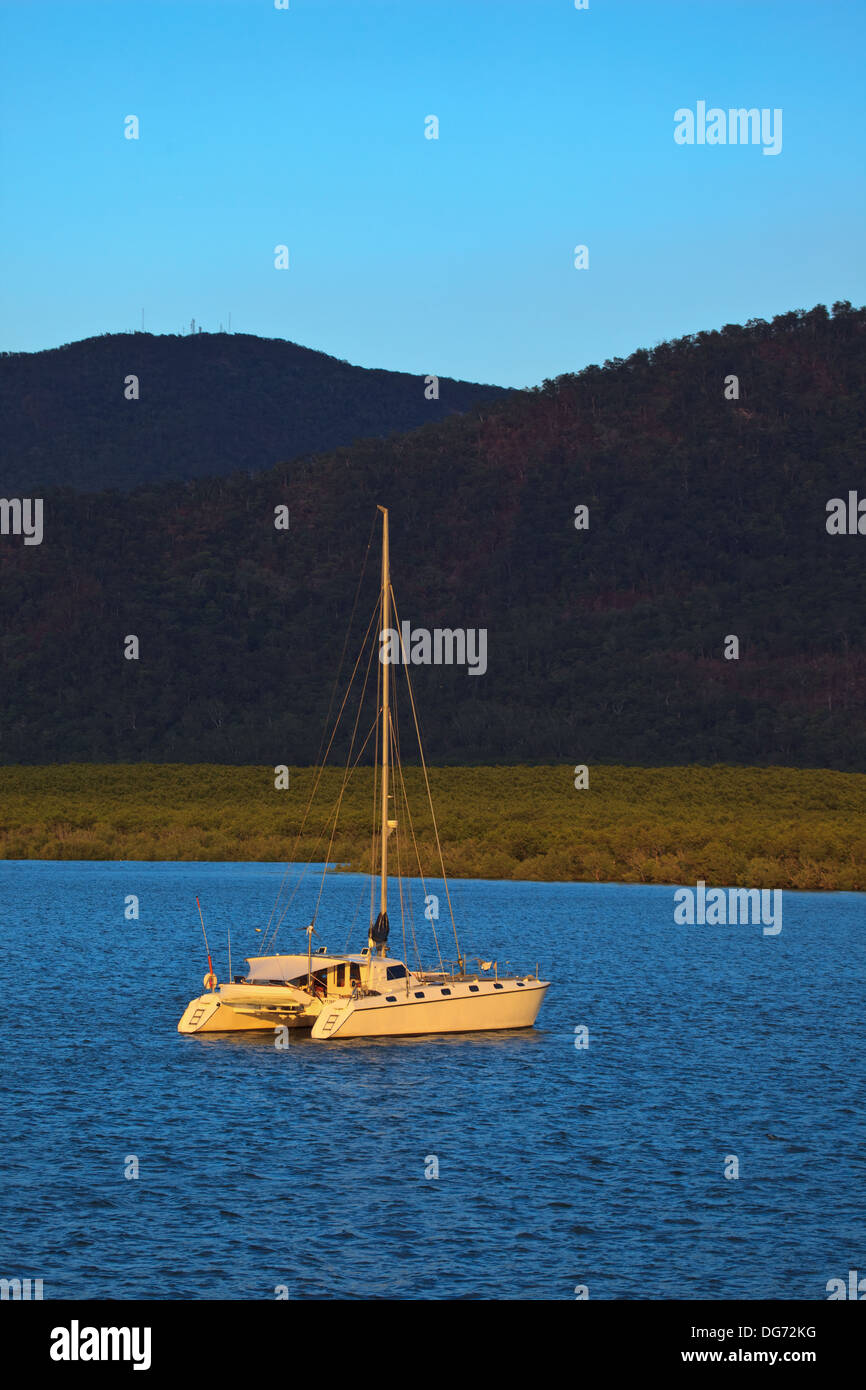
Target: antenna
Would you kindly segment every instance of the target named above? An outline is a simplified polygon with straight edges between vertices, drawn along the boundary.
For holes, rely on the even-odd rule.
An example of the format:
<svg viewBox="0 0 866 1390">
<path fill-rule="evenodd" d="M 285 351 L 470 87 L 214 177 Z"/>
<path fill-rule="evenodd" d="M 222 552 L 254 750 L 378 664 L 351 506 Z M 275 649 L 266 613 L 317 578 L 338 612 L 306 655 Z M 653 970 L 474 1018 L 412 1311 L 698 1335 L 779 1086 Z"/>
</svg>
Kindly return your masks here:
<svg viewBox="0 0 866 1390">
<path fill-rule="evenodd" d="M 208 944 L 204 925 L 202 912 L 198 896 L 196 896 L 196 900 L 202 927 L 205 943 L 208 960 L 209 976 L 213 977 L 213 969 L 211 956 Z"/>
</svg>

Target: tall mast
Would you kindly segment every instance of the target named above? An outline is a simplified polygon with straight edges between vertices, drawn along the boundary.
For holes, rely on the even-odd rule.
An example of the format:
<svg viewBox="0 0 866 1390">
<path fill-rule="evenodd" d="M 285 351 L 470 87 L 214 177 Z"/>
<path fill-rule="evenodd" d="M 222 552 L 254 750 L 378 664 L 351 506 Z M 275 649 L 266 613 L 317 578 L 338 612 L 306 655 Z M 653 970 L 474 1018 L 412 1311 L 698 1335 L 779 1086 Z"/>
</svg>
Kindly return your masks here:
<svg viewBox="0 0 866 1390">
<path fill-rule="evenodd" d="M 382 798 L 381 832 L 382 838 L 381 865 L 380 912 L 383 917 L 387 912 L 387 859 L 390 726 L 389 721 L 389 664 L 386 659 L 383 667 L 382 748 L 382 764 L 381 768 Z M 381 634 L 386 634 L 390 626 L 389 522 L 388 509 L 381 508 L 383 515 L 381 619 Z"/>
<path fill-rule="evenodd" d="M 390 715 L 389 702 L 389 664 L 387 657 L 390 645 L 385 636 L 390 627 L 389 517 L 387 508 L 379 507 L 383 518 L 382 547 L 382 567 L 380 651 L 387 653 L 383 661 L 382 686 L 381 763 L 381 857 L 380 910 L 376 922 L 371 924 L 370 948 L 377 947 L 379 955 L 384 955 L 389 931 L 387 912 L 388 866 L 387 842 L 390 827 L 388 813 L 389 775 Z"/>
</svg>

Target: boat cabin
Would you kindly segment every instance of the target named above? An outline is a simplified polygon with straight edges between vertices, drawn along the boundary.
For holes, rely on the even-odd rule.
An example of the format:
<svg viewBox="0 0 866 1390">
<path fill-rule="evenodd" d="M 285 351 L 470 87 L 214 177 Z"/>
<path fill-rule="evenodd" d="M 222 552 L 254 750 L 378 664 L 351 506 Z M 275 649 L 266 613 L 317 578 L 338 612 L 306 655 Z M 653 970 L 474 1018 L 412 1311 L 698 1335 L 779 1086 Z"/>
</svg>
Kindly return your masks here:
<svg viewBox="0 0 866 1390">
<path fill-rule="evenodd" d="M 321 950 L 309 957 L 305 954 L 278 955 L 247 958 L 248 974 L 237 982 L 252 984 L 291 984 L 302 989 L 311 989 L 318 997 L 351 996 L 354 991 L 361 988 L 385 994 L 401 985 L 405 989 L 413 977 L 403 962 L 393 958 L 372 956 L 365 950 L 358 954 L 333 955 Z"/>
</svg>

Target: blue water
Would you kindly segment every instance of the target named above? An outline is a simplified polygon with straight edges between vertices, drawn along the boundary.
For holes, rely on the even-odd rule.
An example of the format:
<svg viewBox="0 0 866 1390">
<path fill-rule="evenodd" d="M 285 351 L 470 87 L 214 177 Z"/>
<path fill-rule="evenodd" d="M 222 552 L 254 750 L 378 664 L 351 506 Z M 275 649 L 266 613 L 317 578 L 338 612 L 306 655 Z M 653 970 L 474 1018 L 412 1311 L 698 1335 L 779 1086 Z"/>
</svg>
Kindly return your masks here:
<svg viewBox="0 0 866 1390">
<path fill-rule="evenodd" d="M 3 945 L 2 1276 L 44 1278 L 45 1297 L 272 1298 L 281 1284 L 293 1298 L 573 1298 L 576 1284 L 588 1285 L 590 1298 L 826 1298 L 827 1279 L 864 1269 L 864 897 L 785 893 L 782 934 L 765 937 L 760 928 L 674 925 L 671 888 L 460 881 L 454 888 L 464 950 L 539 970 L 554 982 L 535 1029 L 515 1034 L 275 1045 L 269 1036 L 181 1037 L 175 1024 L 207 968 L 194 899 L 200 894 L 218 973 L 226 977 L 226 923 L 232 923 L 235 973 L 270 913 L 281 871 L 271 864 L 0 863 L 0 923 Z M 345 949 L 347 926 L 366 898 L 362 879 L 338 874 L 326 881 L 319 929 L 331 950 Z M 305 884 L 278 947 L 300 951 L 309 910 Z M 140 919 L 123 918 L 128 893 L 140 898 Z M 739 1179 L 723 1177 L 728 1154 L 739 1158 Z M 128 1155 L 138 1157 L 138 1180 L 123 1177 Z M 589 1047 L 575 1049 L 575 1027 L 589 1028 Z M 425 1178 L 429 1155 L 438 1158 L 439 1178 Z M 401 945 L 393 907 L 392 945 Z"/>
</svg>

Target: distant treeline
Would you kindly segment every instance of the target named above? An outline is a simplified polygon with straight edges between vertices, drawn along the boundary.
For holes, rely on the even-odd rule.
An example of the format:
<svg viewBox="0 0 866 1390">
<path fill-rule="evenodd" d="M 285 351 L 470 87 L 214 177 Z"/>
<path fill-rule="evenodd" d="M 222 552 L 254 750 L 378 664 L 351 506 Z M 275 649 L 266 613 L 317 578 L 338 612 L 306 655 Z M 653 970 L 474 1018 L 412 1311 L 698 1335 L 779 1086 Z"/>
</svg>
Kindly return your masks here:
<svg viewBox="0 0 866 1390">
<path fill-rule="evenodd" d="M 553 381 L 416 431 L 296 460 L 267 472 L 91 496 L 64 490 L 45 493 L 43 544 L 0 536 L 0 762 L 93 762 L 315 763 L 367 543 L 372 539 L 343 673 L 376 603 L 378 552 L 373 526 L 378 502 L 391 507 L 393 577 L 401 615 L 416 627 L 487 629 L 487 672 L 473 677 L 461 666 L 416 666 L 414 680 L 428 756 L 435 763 L 771 764 L 856 770 L 866 768 L 866 611 L 863 599 L 866 535 L 827 533 L 827 501 L 866 491 L 866 311 L 841 303 L 688 337 Z M 125 638 L 139 637 L 139 660 L 124 660 Z M 288 509 L 289 529 L 274 528 L 277 506 Z"/>
<path fill-rule="evenodd" d="M 575 789 L 573 767 L 562 766 L 433 768 L 430 775 L 446 870 L 451 877 L 695 884 L 699 878 L 718 886 L 866 890 L 866 775 L 775 768 L 703 767 L 653 769 L 603 766 L 592 769 L 588 789 Z M 275 791 L 272 767 L 71 765 L 0 768 L 0 797 L 3 807 L 0 858 L 17 859 L 325 861 L 364 871 L 371 867 L 371 769 L 359 768 L 348 783 L 333 844 L 330 816 L 343 776 L 338 769 L 326 770 L 310 812 L 307 831 L 297 838 L 315 777 L 311 768 L 291 768 L 288 791 Z M 438 860 L 420 769 L 405 769 L 406 789 L 424 874 L 436 877 Z M 398 803 L 398 837 L 391 842 L 391 865 L 414 877 L 419 872 L 407 819 Z"/>
</svg>

